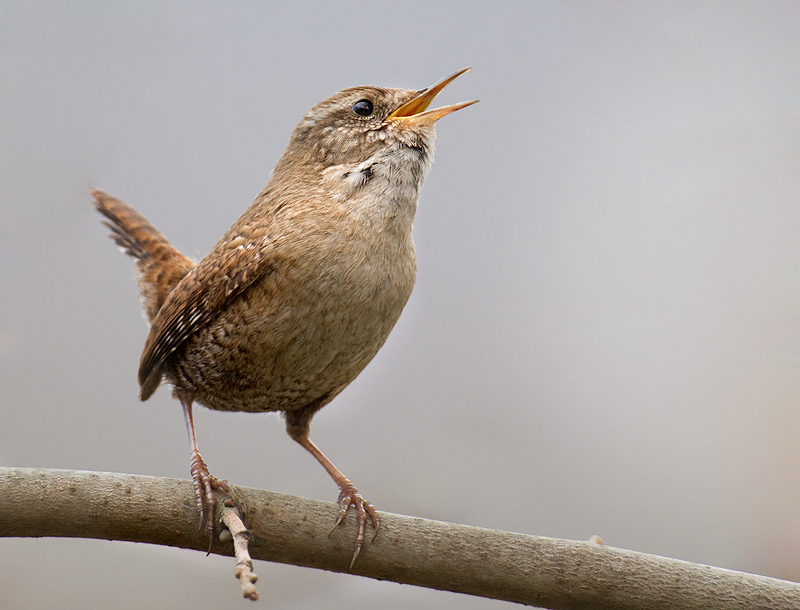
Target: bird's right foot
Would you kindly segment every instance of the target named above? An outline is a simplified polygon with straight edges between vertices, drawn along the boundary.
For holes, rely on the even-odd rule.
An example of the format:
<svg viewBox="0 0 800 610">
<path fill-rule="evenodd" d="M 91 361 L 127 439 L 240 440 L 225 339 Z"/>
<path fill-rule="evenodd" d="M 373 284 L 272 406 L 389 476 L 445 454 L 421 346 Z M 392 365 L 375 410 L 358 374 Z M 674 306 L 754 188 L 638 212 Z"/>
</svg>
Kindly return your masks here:
<svg viewBox="0 0 800 610">
<path fill-rule="evenodd" d="M 215 508 L 216 504 L 215 491 L 221 490 L 233 496 L 233 492 L 227 481 L 219 479 L 210 474 L 208 467 L 199 452 L 193 450 L 190 469 L 197 501 L 197 505 L 200 515 L 201 527 L 207 534 L 209 541 L 209 552 L 213 543 Z"/>
</svg>

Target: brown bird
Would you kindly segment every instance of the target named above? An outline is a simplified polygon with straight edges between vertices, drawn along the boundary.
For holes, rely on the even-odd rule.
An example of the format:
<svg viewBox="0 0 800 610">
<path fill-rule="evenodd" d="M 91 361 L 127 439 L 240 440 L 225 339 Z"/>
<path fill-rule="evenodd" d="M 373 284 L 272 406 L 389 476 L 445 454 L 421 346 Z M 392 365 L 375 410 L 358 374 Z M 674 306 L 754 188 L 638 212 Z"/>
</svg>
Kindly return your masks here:
<svg viewBox="0 0 800 610">
<path fill-rule="evenodd" d="M 114 241 L 137 262 L 142 303 L 151 324 L 139 366 L 140 398 L 146 401 L 165 378 L 182 406 L 191 445 L 191 470 L 200 514 L 210 538 L 213 534 L 214 490 L 231 488 L 211 475 L 198 450 L 192 415 L 193 402 L 215 410 L 256 412 L 283 411 L 288 434 L 320 462 L 339 487 L 340 512 L 333 529 L 341 523 L 350 507 L 356 508 L 358 525 L 353 562 L 363 545 L 368 516 L 377 534 L 380 521 L 377 511 L 309 438 L 311 417 L 345 388 L 372 359 L 388 337 L 410 295 L 415 281 L 416 257 L 411 232 L 421 186 L 433 160 L 437 120 L 476 101 L 427 110 L 437 94 L 467 68 L 422 91 L 365 86 L 346 89 L 310 108 L 296 127 L 266 187 L 205 258 L 196 263 L 177 251 L 143 216 L 119 200 L 99 190 L 91 190 L 98 211 L 106 217 Z"/>
</svg>

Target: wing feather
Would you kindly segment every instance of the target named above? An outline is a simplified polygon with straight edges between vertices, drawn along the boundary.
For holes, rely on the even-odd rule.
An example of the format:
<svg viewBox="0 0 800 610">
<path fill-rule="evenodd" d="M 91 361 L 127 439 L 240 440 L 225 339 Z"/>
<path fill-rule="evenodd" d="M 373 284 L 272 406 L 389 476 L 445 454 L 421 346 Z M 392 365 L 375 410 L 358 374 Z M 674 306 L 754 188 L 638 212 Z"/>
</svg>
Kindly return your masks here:
<svg viewBox="0 0 800 610">
<path fill-rule="evenodd" d="M 190 338 L 207 325 L 236 298 L 257 280 L 273 268 L 264 253 L 270 246 L 268 240 L 262 240 L 261 249 L 256 250 L 252 243 L 242 244 L 235 239 L 220 242 L 215 249 L 182 279 L 169 295 L 154 319 L 140 359 L 139 380 L 141 387 L 140 398 L 145 401 L 154 393 L 162 379 L 166 360 Z"/>
</svg>

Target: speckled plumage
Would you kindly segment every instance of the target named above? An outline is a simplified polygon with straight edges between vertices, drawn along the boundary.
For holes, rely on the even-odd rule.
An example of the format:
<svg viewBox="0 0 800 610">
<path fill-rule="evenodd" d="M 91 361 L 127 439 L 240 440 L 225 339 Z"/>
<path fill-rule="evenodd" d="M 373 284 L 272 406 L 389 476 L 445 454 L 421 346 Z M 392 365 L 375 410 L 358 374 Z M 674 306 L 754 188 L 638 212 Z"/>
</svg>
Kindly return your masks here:
<svg viewBox="0 0 800 610">
<path fill-rule="evenodd" d="M 206 257 L 171 292 L 154 321 L 141 359 L 140 378 L 143 399 L 153 392 L 162 371 L 177 393 L 216 410 L 298 411 L 313 403 L 319 408 L 330 400 L 364 368 L 387 338 L 412 290 L 416 266 L 411 230 L 421 183 L 431 164 L 435 133 L 432 125 L 410 138 L 401 132 L 389 144 L 368 131 L 352 163 L 323 147 L 310 153 L 302 143 L 324 140 L 325 123 L 306 126 L 307 118 L 297 128 L 267 187 Z M 385 113 L 415 96 L 417 92 L 359 88 L 334 95 L 335 105 L 350 105 L 367 94 L 381 100 Z M 412 140 L 413 149 L 399 138 Z M 317 105 L 307 116 L 319 113 Z"/>
<path fill-rule="evenodd" d="M 377 514 L 352 485 L 308 439 L 310 417 L 348 385 L 372 359 L 388 337 L 413 289 L 417 263 L 411 232 L 420 189 L 433 160 L 436 120 L 468 103 L 425 112 L 433 97 L 459 73 L 426 91 L 366 87 L 347 88 L 310 109 L 295 128 L 267 186 L 214 247 L 196 266 L 171 246 L 161 234 L 131 207 L 100 191 L 93 190 L 97 208 L 108 219 L 114 240 L 137 260 L 143 304 L 152 324 L 140 361 L 139 377 L 142 401 L 150 397 L 164 378 L 173 386 L 173 394 L 183 403 L 193 445 L 193 474 L 202 511 L 215 483 L 196 450 L 191 412 L 192 402 L 223 411 L 284 411 L 289 434 L 315 455 L 339 485 L 343 516 L 350 504 L 357 504 L 360 528 L 357 549 L 361 546 L 366 509 L 377 528 Z"/>
</svg>

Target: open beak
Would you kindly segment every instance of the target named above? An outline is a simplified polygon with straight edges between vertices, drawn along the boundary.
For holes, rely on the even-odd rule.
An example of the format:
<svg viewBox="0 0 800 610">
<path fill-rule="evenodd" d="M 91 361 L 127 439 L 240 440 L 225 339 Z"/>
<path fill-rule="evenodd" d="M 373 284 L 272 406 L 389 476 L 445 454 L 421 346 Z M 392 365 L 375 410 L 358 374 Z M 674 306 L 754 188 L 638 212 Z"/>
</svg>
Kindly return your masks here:
<svg viewBox="0 0 800 610">
<path fill-rule="evenodd" d="M 404 104 L 389 115 L 389 119 L 412 121 L 417 124 L 431 124 L 448 114 L 476 103 L 478 100 L 463 102 L 430 110 L 427 109 L 439 93 L 450 83 L 458 77 L 468 71 L 471 68 L 465 68 L 442 80 L 431 87 L 423 90 L 414 98 Z"/>
</svg>

